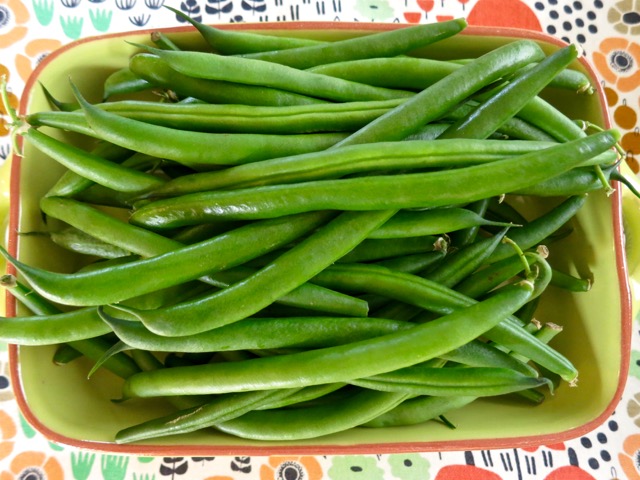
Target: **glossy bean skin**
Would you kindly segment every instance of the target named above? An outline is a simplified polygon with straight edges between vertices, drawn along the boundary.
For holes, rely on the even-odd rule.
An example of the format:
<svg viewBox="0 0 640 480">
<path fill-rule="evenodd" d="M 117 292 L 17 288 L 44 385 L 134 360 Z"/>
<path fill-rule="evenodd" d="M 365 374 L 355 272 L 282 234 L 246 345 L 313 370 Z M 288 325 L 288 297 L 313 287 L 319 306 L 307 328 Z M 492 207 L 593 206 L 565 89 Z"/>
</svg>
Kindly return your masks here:
<svg viewBox="0 0 640 480">
<path fill-rule="evenodd" d="M 310 68 L 317 65 L 361 58 L 390 57 L 402 54 L 419 47 L 435 43 L 458 33 L 466 27 L 466 22 L 463 18 L 429 25 L 417 26 L 372 34 L 313 46 L 296 48 L 286 50 L 243 55 L 246 58 L 258 59 L 301 69 Z"/>
<path fill-rule="evenodd" d="M 197 78 L 259 86 L 283 90 L 325 100 L 342 102 L 349 101 L 385 100 L 411 97 L 414 93 L 405 91 L 372 86 L 315 73 L 262 60 L 255 60 L 195 51 L 170 51 L 146 47 L 152 53 L 168 63 L 169 67 L 184 75 Z"/>
<path fill-rule="evenodd" d="M 418 366 L 413 366 L 394 371 L 367 377 L 351 380 L 350 383 L 364 388 L 385 391 L 410 393 L 416 395 L 443 396 L 474 396 L 479 397 L 501 395 L 518 391 L 550 385 L 550 381 L 546 378 L 529 376 L 508 369 L 487 367 L 441 368 Z"/>
<path fill-rule="evenodd" d="M 209 47 L 215 51 L 227 55 L 232 55 L 253 53 L 265 51 L 278 50 L 314 45 L 316 45 L 323 42 L 315 40 L 295 37 L 277 36 L 239 31 L 220 29 L 200 22 L 187 15 L 180 10 L 164 4 L 164 7 L 170 10 L 183 20 L 188 22 L 196 28 Z"/>
<path fill-rule="evenodd" d="M 285 244 L 320 224 L 327 219 L 326 211 L 316 215 L 277 219 L 261 226 L 257 224 L 248 225 L 198 244 L 189 246 L 160 255 L 99 270 L 79 273 L 57 273 L 30 266 L 10 257 L 6 250 L 0 249 L 1 253 L 26 277 L 33 288 L 51 301 L 69 305 L 82 306 L 94 306 L 119 301 L 197 278 L 208 273 L 242 263 L 250 258 L 265 253 L 269 250 Z M 257 234 L 263 240 L 259 245 L 254 242 Z M 245 242 L 246 249 L 240 247 Z"/>
<path fill-rule="evenodd" d="M 63 221 L 87 233 L 102 239 L 118 249 L 125 249 L 143 257 L 151 257 L 168 253 L 186 246 L 181 242 L 135 226 L 123 221 L 82 202 L 67 198 L 45 197 L 39 202 L 44 214 Z M 342 315 L 365 316 L 369 310 L 365 301 L 310 284 L 304 284 L 277 299 L 279 303 Z M 224 280 L 225 273 L 221 275 L 210 274 L 199 278 L 203 282 L 221 288 L 230 286 L 229 280 Z M 216 235 L 230 233 L 232 227 L 240 227 L 242 224 L 232 224 L 230 229 L 223 229 L 219 231 L 210 231 L 203 241 Z M 231 276 L 232 283 L 245 277 Z"/>
<path fill-rule="evenodd" d="M 505 288 L 491 298 L 470 307 L 418 326 L 410 330 L 345 345 L 247 361 L 180 368 L 175 370 L 159 370 L 138 375 L 129 379 L 124 386 L 124 397 L 188 394 L 257 390 L 272 388 L 288 388 L 344 381 L 400 368 L 431 359 L 463 345 L 486 331 L 514 312 L 529 299 L 533 291 L 533 284 L 528 281 Z M 374 360 L 383 356 L 388 360 L 382 364 Z"/>
<path fill-rule="evenodd" d="M 476 109 L 470 116 L 455 124 L 442 134 L 442 138 L 486 138 L 508 119 L 514 116 L 552 80 L 558 73 L 566 68 L 578 55 L 577 49 L 573 44 L 555 52 L 544 59 L 538 64 L 513 80 L 503 89 Z"/>
<path fill-rule="evenodd" d="M 365 210 L 379 209 L 422 208 L 461 204 L 518 190 L 554 177 L 609 149 L 618 139 L 617 132 L 603 132 L 571 142 L 555 145 L 543 150 L 490 163 L 455 169 L 423 173 L 373 176 L 331 180 L 319 180 L 295 184 L 248 188 L 225 192 L 201 192 L 152 202 L 135 211 L 129 220 L 133 223 L 151 228 L 169 228 L 224 218 L 235 219 L 256 219 L 318 209 Z M 476 185 L 472 191 L 468 185 Z"/>
<path fill-rule="evenodd" d="M 153 332 L 162 335 L 189 335 L 229 324 L 247 317 L 270 305 L 282 295 L 287 293 L 306 282 L 345 254 L 361 242 L 372 231 L 393 215 L 394 211 L 376 211 L 372 212 L 343 212 L 312 234 L 278 257 L 269 264 L 246 279 L 221 291 L 192 302 L 185 302 L 167 310 L 161 309 L 153 311 L 136 311 L 126 308 L 127 312 L 136 316 Z"/>
<path fill-rule="evenodd" d="M 129 68 L 136 74 L 158 88 L 168 89 L 175 92 L 179 96 L 183 98 L 191 97 L 209 103 L 257 105 L 275 106 L 314 105 L 328 103 L 324 100 L 281 90 L 249 85 L 235 84 L 192 77 L 180 73 L 172 69 L 162 60 L 154 55 L 146 53 L 140 53 L 130 57 Z"/>
<path fill-rule="evenodd" d="M 417 170 L 427 168 L 443 168 L 473 165 L 498 160 L 548 147 L 553 144 L 542 142 L 484 140 L 480 141 L 472 140 L 409 140 L 398 142 L 383 142 L 349 146 L 334 150 L 327 150 L 292 156 L 276 158 L 233 167 L 218 171 L 197 173 L 176 178 L 148 193 L 147 197 L 158 198 L 212 190 L 292 183 L 314 180 L 338 178 L 353 174 Z"/>
<path fill-rule="evenodd" d="M 478 58 L 422 91 L 338 143 L 334 148 L 361 143 L 369 143 L 374 141 L 403 139 L 419 130 L 422 126 L 440 118 L 457 105 L 482 88 L 525 65 L 543 58 L 544 54 L 535 43 L 526 41 L 514 42 L 494 50 Z"/>
<path fill-rule="evenodd" d="M 406 329 L 414 328 L 412 324 L 370 317 L 362 318 L 344 317 L 311 317 L 249 318 L 199 334 L 176 337 L 160 336 L 146 330 L 141 323 L 117 318 L 101 309 L 100 314 L 103 320 L 110 325 L 118 337 L 128 345 L 136 348 L 153 351 L 182 352 L 212 352 L 232 350 L 260 350 L 278 348 L 323 348 L 374 337 Z"/>
<path fill-rule="evenodd" d="M 162 179 L 156 176 L 124 167 L 58 140 L 34 129 L 29 129 L 23 135 L 34 147 L 73 171 L 86 178 L 119 191 L 130 192 L 141 192 L 164 183 Z"/>
<path fill-rule="evenodd" d="M 82 98 L 79 91 L 74 88 L 74 92 L 84 111 L 86 120 L 94 135 L 114 144 L 156 157 L 169 159 L 196 168 L 210 168 L 215 165 L 241 163 L 274 157 L 319 150 L 331 146 L 345 136 L 339 133 L 300 134 L 287 136 L 262 134 L 236 134 L 231 136 L 224 134 L 211 134 L 200 132 L 182 131 L 129 119 L 95 107 Z M 154 138 L 155 142 L 145 142 L 144 138 Z"/>
</svg>

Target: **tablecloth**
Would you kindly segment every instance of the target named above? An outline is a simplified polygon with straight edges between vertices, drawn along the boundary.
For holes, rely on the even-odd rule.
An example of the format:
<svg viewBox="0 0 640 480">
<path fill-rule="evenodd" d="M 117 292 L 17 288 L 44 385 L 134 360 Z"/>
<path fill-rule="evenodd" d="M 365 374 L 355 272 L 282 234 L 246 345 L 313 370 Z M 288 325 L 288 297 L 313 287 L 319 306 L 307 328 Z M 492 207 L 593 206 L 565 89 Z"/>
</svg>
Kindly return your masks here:
<svg viewBox="0 0 640 480">
<path fill-rule="evenodd" d="M 435 22 L 464 16 L 470 25 L 512 26 L 545 32 L 579 45 L 602 79 L 615 128 L 622 132 L 621 144 L 627 153 L 627 164 L 637 173 L 640 168 L 640 68 L 640 0 L 213 0 L 0 0 L 0 73 L 8 76 L 10 102 L 17 106 L 25 82 L 36 65 L 46 54 L 73 40 L 105 33 L 181 25 L 176 16 L 161 6 L 166 3 L 205 23 L 303 21 L 307 20 L 418 23 Z M 87 451 L 52 443 L 29 425 L 18 410 L 11 389 L 6 345 L 0 343 L 0 480 L 78 479 L 131 480 L 205 480 L 306 480 L 331 479 L 476 480 L 523 479 L 576 480 L 640 479 L 640 330 L 634 318 L 630 371 L 625 391 L 613 415 L 592 432 L 564 443 L 517 449 L 372 455 L 229 457 L 134 457 Z M 6 112 L 1 112 L 0 135 L 0 160 L 6 159 L 10 151 Z"/>
</svg>

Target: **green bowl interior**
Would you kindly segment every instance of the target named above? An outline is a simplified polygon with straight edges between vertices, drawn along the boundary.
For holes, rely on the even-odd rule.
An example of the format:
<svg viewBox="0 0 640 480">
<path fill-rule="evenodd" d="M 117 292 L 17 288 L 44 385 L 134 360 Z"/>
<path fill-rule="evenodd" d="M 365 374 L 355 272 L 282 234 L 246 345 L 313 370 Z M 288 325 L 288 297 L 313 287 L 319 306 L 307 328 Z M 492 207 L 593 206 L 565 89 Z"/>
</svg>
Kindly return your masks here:
<svg viewBox="0 0 640 480">
<path fill-rule="evenodd" d="M 552 343 L 574 363 L 580 371 L 578 386 L 572 388 L 564 384 L 540 406 L 509 400 L 483 400 L 447 415 L 458 427 L 453 430 L 436 421 L 409 427 L 380 429 L 355 429 L 342 433 L 292 444 L 251 442 L 211 431 L 166 438 L 140 445 L 118 446 L 112 443 L 115 431 L 168 411 L 165 404 L 133 401 L 115 403 L 110 400 L 120 397 L 121 381 L 108 373 L 99 372 L 87 381 L 86 374 L 91 365 L 81 360 L 60 368 L 51 362 L 54 347 L 16 347 L 14 358 L 17 395 L 27 419 L 54 440 L 87 448 L 135 453 L 209 454 L 274 453 L 300 450 L 331 453 L 483 448 L 547 443 L 568 438 L 595 427 L 613 409 L 625 378 L 625 340 L 626 322 L 623 277 L 619 272 L 621 250 L 611 198 L 594 192 L 574 222 L 575 233 L 552 246 L 551 262 L 569 272 L 594 278 L 593 289 L 587 294 L 570 294 L 553 288 L 546 294 L 537 319 L 561 324 L 565 330 Z M 54 54 L 41 65 L 30 82 L 22 110 L 33 112 L 49 108 L 38 83 L 43 83 L 59 100 L 70 101 L 69 77 L 90 100 L 99 101 L 99 87 L 108 74 L 124 65 L 136 48 L 124 41 L 147 42 L 147 32 L 104 37 L 78 42 Z M 19 232 L 43 229 L 37 201 L 61 174 L 62 168 L 27 144 L 20 164 L 19 199 L 11 208 L 19 210 Z M 528 33 L 512 31 L 513 36 L 504 36 L 490 30 L 475 29 L 472 33 L 446 41 L 417 53 L 439 57 L 470 57 Z M 54 245 L 44 237 L 22 236 L 17 239 L 21 261 L 60 271 L 77 268 L 80 261 Z M 599 95 L 583 96 L 548 91 L 547 95 L 564 111 L 599 125 L 606 125 L 607 115 Z M 295 24 L 288 30 L 273 30 L 274 34 L 285 33 L 332 39 L 360 34 L 357 25 L 341 26 L 334 30 Z M 189 31 L 177 30 L 171 33 L 177 40 L 197 43 L 197 36 Z M 541 42 L 547 52 L 558 47 L 556 42 Z M 530 210 L 534 215 L 548 207 L 542 202 Z M 575 67 L 589 73 L 582 63 L 576 62 Z"/>
</svg>

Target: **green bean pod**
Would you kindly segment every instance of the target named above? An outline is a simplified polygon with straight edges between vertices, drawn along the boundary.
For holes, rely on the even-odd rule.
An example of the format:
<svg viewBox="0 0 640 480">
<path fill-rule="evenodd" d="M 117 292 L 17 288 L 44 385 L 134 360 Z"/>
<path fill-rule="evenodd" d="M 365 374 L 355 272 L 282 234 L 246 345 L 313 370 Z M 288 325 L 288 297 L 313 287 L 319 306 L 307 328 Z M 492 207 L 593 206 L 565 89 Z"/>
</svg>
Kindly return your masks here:
<svg viewBox="0 0 640 480">
<path fill-rule="evenodd" d="M 284 348 L 323 348 L 374 337 L 413 327 L 415 325 L 380 318 L 322 317 L 249 318 L 202 333 L 177 337 L 162 336 L 150 332 L 139 322 L 120 319 L 109 314 L 101 307 L 99 311 L 101 317 L 112 329 L 121 340 L 133 348 L 155 351 L 178 352 L 214 352 L 218 351 Z"/>
<path fill-rule="evenodd" d="M 198 278 L 203 275 L 237 265 L 287 243 L 323 223 L 329 217 L 324 211 L 316 215 L 303 215 L 298 217 L 280 218 L 265 223 L 251 224 L 203 242 L 153 257 L 98 270 L 79 273 L 58 273 L 27 265 L 12 257 L 4 248 L 0 247 L 0 253 L 20 271 L 35 290 L 49 300 L 63 304 L 79 306 L 95 306 L 123 300 Z M 255 238 L 260 238 L 262 242 L 255 242 Z"/>
<path fill-rule="evenodd" d="M 176 178 L 148 193 L 148 197 L 174 196 L 203 191 L 301 182 L 313 180 L 338 178 L 348 175 L 359 173 L 380 173 L 435 168 L 458 167 L 490 162 L 550 147 L 552 143 L 522 141 L 476 140 L 465 139 L 461 140 L 411 140 L 396 142 L 382 142 L 358 145 L 266 160 L 209 172 L 201 172 Z"/>
<path fill-rule="evenodd" d="M 288 135 L 248 134 L 215 134 L 176 130 L 166 127 L 149 124 L 120 116 L 95 107 L 82 98 L 75 86 L 74 92 L 86 116 L 86 120 L 96 136 L 122 147 L 160 158 L 164 158 L 196 168 L 210 168 L 215 165 L 225 165 L 243 163 L 269 158 L 319 150 L 329 147 L 345 136 L 340 133 L 327 133 Z M 154 138 L 153 142 L 144 141 L 147 138 Z"/>
<path fill-rule="evenodd" d="M 377 87 L 311 72 L 267 61 L 193 51 L 170 51 L 141 46 L 167 63 L 169 67 L 184 75 L 197 78 L 273 88 L 331 101 L 347 102 L 352 101 L 385 100 L 412 97 L 413 92 Z"/>
<path fill-rule="evenodd" d="M 484 367 L 472 367 L 438 368 L 418 366 L 414 366 L 372 376 L 350 380 L 349 383 L 360 387 L 389 392 L 403 392 L 415 395 L 444 396 L 474 396 L 478 397 L 502 395 L 522 390 L 552 385 L 548 379 L 541 377 L 534 377 L 504 368 Z"/>
<path fill-rule="evenodd" d="M 157 176 L 131 169 L 109 161 L 49 136 L 37 130 L 31 128 L 22 134 L 34 147 L 59 163 L 80 175 L 97 183 L 101 184 L 118 191 L 129 192 L 142 192 L 166 182 Z"/>
<path fill-rule="evenodd" d="M 278 50 L 320 44 L 320 41 L 304 38 L 268 35 L 266 34 L 221 29 L 205 24 L 194 19 L 177 9 L 164 4 L 164 7 L 175 13 L 177 17 L 188 22 L 195 27 L 206 42 L 214 51 L 227 55 L 245 54 L 265 51 Z"/>
<path fill-rule="evenodd" d="M 141 311 L 125 308 L 126 311 L 138 317 L 148 329 L 160 335 L 177 336 L 193 334 L 219 327 L 240 320 L 256 313 L 274 302 L 280 297 L 303 284 L 340 258 L 364 239 L 373 230 L 393 215 L 394 211 L 377 211 L 373 212 L 344 212 L 274 260 L 269 264 L 246 279 L 221 291 L 192 302 L 186 302 L 167 309 L 160 309 L 153 311 Z M 115 308 L 123 309 L 122 305 Z"/>
<path fill-rule="evenodd" d="M 135 211 L 130 218 L 131 223 L 152 228 L 169 228 L 221 219 L 257 219 L 319 209 L 358 210 L 424 208 L 461 204 L 518 190 L 552 178 L 609 149 L 620 138 L 617 131 L 606 131 L 570 142 L 555 145 L 546 149 L 494 162 L 455 169 L 423 173 L 372 176 L 330 180 L 321 180 L 284 185 L 256 187 L 220 192 L 201 192 L 151 202 Z"/>
<path fill-rule="evenodd" d="M 167 89 L 184 98 L 195 98 L 200 101 L 212 103 L 281 106 L 323 104 L 327 101 L 291 92 L 265 87 L 230 83 L 191 77 L 182 74 L 170 68 L 165 62 L 155 55 L 144 53 L 138 53 L 130 58 L 129 67 L 133 72 L 156 87 Z"/>
<path fill-rule="evenodd" d="M 432 44 L 455 35 L 467 27 L 466 21 L 460 18 L 447 21 L 400 28 L 317 45 L 274 51 L 242 55 L 246 58 L 258 59 L 301 69 L 307 69 L 317 65 L 361 58 L 390 57 L 404 54 L 412 50 Z"/>
</svg>

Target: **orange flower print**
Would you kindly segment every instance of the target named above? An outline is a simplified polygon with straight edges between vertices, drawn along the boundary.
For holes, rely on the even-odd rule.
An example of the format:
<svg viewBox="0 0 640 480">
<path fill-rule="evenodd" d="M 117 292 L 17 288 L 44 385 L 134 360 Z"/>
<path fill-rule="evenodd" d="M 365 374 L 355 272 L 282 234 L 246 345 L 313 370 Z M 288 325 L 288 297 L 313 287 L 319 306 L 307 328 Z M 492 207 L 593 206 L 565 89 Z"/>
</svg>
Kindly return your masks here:
<svg viewBox="0 0 640 480">
<path fill-rule="evenodd" d="M 629 480 L 640 480 L 640 434 L 633 434 L 626 438 L 623 444 L 623 452 L 619 453 L 619 462 L 625 474 L 625 478 Z"/>
<path fill-rule="evenodd" d="M 5 107 L 4 103 L 0 101 L 0 137 L 7 136 L 10 132 L 10 119 Z M 9 101 L 10 107 L 14 109 L 14 110 L 18 108 L 18 104 L 19 102 L 17 96 L 11 92 L 7 92 L 7 96 Z M 4 76 L 7 83 L 9 82 L 9 71 L 7 67 L 1 64 L 0 65 L 0 77 Z"/>
<path fill-rule="evenodd" d="M 0 410 L 0 462 L 12 452 L 14 443 L 13 439 L 17 432 L 16 426 L 14 420 L 4 411 Z"/>
<path fill-rule="evenodd" d="M 15 60 L 16 67 L 19 74 L 23 81 L 26 81 L 36 66 L 45 56 L 58 48 L 62 45 L 62 41 L 51 39 L 37 39 L 29 42 L 26 46 L 23 54 L 17 54 Z"/>
<path fill-rule="evenodd" d="M 28 29 L 25 25 L 29 19 L 29 13 L 24 2 L 17 0 L 0 0 L 0 49 L 6 48 L 22 39 L 26 36 Z"/>
<path fill-rule="evenodd" d="M 601 42 L 599 50 L 593 53 L 593 63 L 604 80 L 608 83 L 615 87 L 621 92 L 628 92 L 633 90 L 640 86 L 640 44 L 634 42 L 626 38 L 614 37 L 610 37 Z"/>
<path fill-rule="evenodd" d="M 311 456 L 270 456 L 267 464 L 262 465 L 260 469 L 260 480 L 278 480 L 282 479 L 301 480 L 321 480 L 323 476 L 322 468 L 317 460 Z"/>
<path fill-rule="evenodd" d="M 39 480 L 64 480 L 64 472 L 60 463 L 53 457 L 47 456 L 44 452 L 30 451 L 25 451 L 15 456 L 11 461 L 8 469 L 0 472 L 0 480 L 15 480 L 27 478 L 31 478 Z"/>
</svg>

